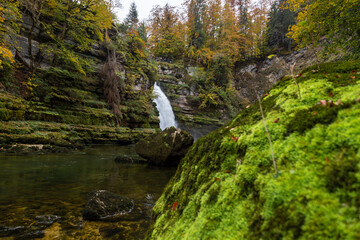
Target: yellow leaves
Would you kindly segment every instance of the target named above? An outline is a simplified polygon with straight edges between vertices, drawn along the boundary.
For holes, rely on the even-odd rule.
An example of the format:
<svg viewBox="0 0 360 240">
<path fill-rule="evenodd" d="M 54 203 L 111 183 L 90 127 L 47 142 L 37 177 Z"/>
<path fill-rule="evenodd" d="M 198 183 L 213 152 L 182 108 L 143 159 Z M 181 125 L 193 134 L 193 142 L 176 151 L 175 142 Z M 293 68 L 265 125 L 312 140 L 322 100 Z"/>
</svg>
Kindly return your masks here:
<svg viewBox="0 0 360 240">
<path fill-rule="evenodd" d="M 7 59 L 11 62 L 13 62 L 14 61 L 12 52 L 8 49 L 5 47 L 1 45 L 0 46 L 0 55 L 2 58 Z"/>
<path fill-rule="evenodd" d="M 11 51 L 2 45 L 0 45 L 0 68 L 2 68 L 3 60 L 11 61 L 9 62 L 12 63 L 14 62 L 14 57 Z"/>
</svg>

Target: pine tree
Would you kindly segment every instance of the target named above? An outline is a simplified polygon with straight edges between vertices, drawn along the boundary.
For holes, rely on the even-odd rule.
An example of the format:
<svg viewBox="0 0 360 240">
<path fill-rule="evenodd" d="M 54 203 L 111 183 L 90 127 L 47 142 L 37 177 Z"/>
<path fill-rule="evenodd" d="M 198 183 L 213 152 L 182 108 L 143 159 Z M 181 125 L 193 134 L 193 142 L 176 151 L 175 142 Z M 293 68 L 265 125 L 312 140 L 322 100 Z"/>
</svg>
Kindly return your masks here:
<svg viewBox="0 0 360 240">
<path fill-rule="evenodd" d="M 203 0 L 190 0 L 190 2 L 188 2 L 188 18 L 189 40 L 189 47 L 193 46 L 197 49 L 199 49 L 204 46 L 206 40 L 206 36 L 204 31 L 203 22 L 204 15 L 205 9 L 205 1 Z"/>
<path fill-rule="evenodd" d="M 269 16 L 269 20 L 267 29 L 268 45 L 271 47 L 276 47 L 279 52 L 282 49 L 288 49 L 290 52 L 292 43 L 291 39 L 286 36 L 288 32 L 289 27 L 295 24 L 295 12 L 294 12 L 287 8 L 284 8 L 284 4 L 286 4 L 286 0 L 278 0 L 273 3 Z"/>
<path fill-rule="evenodd" d="M 127 26 L 128 30 L 135 30 L 137 29 L 137 25 L 139 21 L 138 16 L 137 7 L 135 3 L 133 2 L 132 1 L 129 12 L 125 20 L 125 25 Z"/>
<path fill-rule="evenodd" d="M 144 21 L 143 21 L 141 22 L 140 22 L 138 27 L 137 30 L 138 33 L 140 38 L 146 43 L 148 40 L 147 31 L 146 26 Z"/>
</svg>

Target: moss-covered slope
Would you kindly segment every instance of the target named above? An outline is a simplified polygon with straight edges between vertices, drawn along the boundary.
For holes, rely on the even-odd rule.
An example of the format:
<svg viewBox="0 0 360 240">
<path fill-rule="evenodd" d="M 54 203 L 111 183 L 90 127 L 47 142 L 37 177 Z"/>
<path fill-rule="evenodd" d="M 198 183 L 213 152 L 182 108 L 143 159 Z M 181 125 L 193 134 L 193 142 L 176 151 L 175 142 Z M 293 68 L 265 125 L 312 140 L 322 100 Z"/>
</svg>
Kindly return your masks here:
<svg viewBox="0 0 360 240">
<path fill-rule="evenodd" d="M 232 121 L 222 128 L 198 140 L 179 165 L 176 175 L 172 179 L 154 208 L 155 223 L 148 233 L 148 239 L 330 239 L 360 239 L 360 233 L 360 72 L 360 61 L 346 61 L 337 63 L 328 63 L 305 70 L 297 80 L 300 86 L 302 98 L 298 99 L 297 88 L 292 79 L 286 77 L 276 85 L 263 100 L 266 123 L 270 133 L 278 166 L 280 172 L 276 175 L 273 167 L 269 144 L 261 117 L 258 103 L 244 110 Z"/>
</svg>

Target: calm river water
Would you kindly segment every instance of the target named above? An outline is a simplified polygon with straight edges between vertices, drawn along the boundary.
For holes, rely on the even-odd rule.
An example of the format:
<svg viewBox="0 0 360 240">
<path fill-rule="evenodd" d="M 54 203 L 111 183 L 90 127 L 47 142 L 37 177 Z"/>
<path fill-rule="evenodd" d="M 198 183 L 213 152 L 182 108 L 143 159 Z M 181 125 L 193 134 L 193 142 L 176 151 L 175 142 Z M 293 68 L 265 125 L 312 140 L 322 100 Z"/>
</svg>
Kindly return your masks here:
<svg viewBox="0 0 360 240">
<path fill-rule="evenodd" d="M 0 155 L 0 239 L 33 239 L 37 238 L 48 239 L 142 239 L 150 223 L 151 211 L 152 206 L 160 196 L 166 184 L 175 172 L 175 168 L 159 168 L 138 164 L 119 164 L 114 161 L 115 157 L 121 155 L 136 156 L 133 146 L 94 146 L 81 152 L 61 154 L 33 155 Z M 82 212 L 89 191 L 104 189 L 134 199 L 136 208 L 134 213 L 115 222 L 99 222 L 83 221 Z"/>
</svg>

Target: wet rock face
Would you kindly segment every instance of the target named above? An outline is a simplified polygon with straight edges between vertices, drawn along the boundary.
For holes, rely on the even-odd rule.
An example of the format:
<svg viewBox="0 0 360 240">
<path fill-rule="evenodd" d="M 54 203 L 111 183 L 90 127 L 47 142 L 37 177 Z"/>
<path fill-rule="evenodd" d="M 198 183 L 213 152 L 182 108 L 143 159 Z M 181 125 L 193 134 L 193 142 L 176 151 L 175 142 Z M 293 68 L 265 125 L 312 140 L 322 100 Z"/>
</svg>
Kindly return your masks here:
<svg viewBox="0 0 360 240">
<path fill-rule="evenodd" d="M 177 165 L 182 157 L 184 157 L 187 152 L 192 145 L 194 141 L 193 136 L 187 132 L 180 129 L 174 127 L 170 127 L 161 132 L 148 137 L 144 139 L 139 141 L 135 146 L 135 151 L 142 157 L 148 160 L 150 165 L 165 166 L 173 166 Z"/>
<path fill-rule="evenodd" d="M 126 214 L 131 212 L 134 207 L 134 203 L 131 199 L 109 192 L 105 190 L 97 190 L 89 193 L 87 201 L 85 207 L 83 211 L 83 218 L 87 220 L 99 220 L 118 215 Z"/>
</svg>

